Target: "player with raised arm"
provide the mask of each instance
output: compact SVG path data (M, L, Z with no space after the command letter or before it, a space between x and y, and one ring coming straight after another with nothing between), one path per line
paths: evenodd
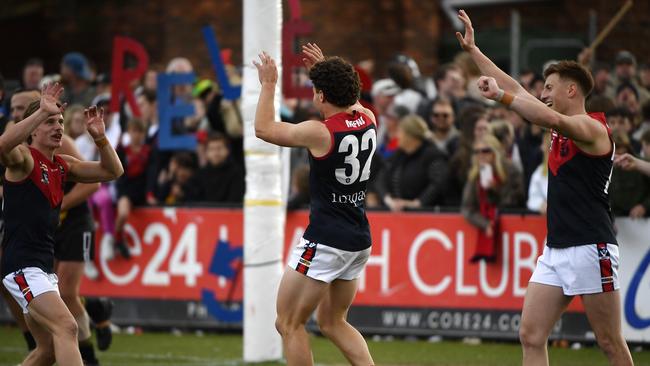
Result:
M124 172L117 155L106 139L103 111L93 107L86 110L87 128L98 147L101 160L97 162L80 161L72 156L55 154L55 150L61 147L63 132L62 108L58 101L63 89L59 84L43 87L39 108L0 136L0 163L6 166L4 198L6 233L3 244L2 269L3 284L22 308L27 323L36 341L36 347L23 362L22 366L50 364L81 366L82 362L77 342L78 327L74 318L60 297L54 272L54 234L58 224L64 185L68 180L85 183L114 180Z
M308 69L314 92L313 102L323 116L325 121L308 120L297 124L275 122L274 95L278 76L275 61L265 53L260 54L260 62L255 62L262 87L255 118L255 135L268 142L282 146L307 148L310 153L310 222L299 245L292 254L278 290L276 326L282 337L288 365L314 365L305 325L312 313L317 309L317 319L321 332L335 344L352 365L370 365L374 364L365 341L360 333L347 322L347 314L357 290L357 280L369 257L371 242L369 226L364 207L366 185L371 173L371 160L376 147L376 126L374 114L359 104L360 86L358 74L349 63L338 57L325 58L316 44L303 45L304 62Z
M584 100L594 86L590 72L574 61L561 61L551 65L544 71L545 83L540 102L483 54L474 43L474 33L469 16L462 9L458 16L465 26L465 34L456 33L462 48L469 53L484 75L477 82L483 96L506 105L532 123L552 130L552 141L549 156L549 173L547 228L547 243L530 280L525 297L519 334L523 350L523 365L548 365L547 343L551 330L575 295L580 295L589 321L598 343L612 365L633 365L632 359L621 330L621 307L618 275L619 255L610 212L608 189L613 166L614 148L610 130L603 113L586 113Z

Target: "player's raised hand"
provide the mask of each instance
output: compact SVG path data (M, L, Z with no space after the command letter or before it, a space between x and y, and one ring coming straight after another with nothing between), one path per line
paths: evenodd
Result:
M87 130L91 136L95 139L99 138L105 135L104 111L103 107L98 109L96 106L93 106L84 110L84 114L86 118L86 124Z
M617 155L614 160L614 165L618 168L629 171L633 170L637 170L638 163L636 158L630 154L626 153L621 155Z
M302 46L302 50L305 57L302 60L308 70L315 64L325 59L323 53L316 43L308 43Z
M488 99L495 100L499 99L502 95L503 91L499 87L497 83L495 78L486 76L482 76L478 79L477 84L482 96Z
M60 97L63 92L63 87L58 83L49 83L51 84L44 85L41 91L40 107L42 110L50 115L54 115L56 114L63 113L65 105L62 105L59 101Z
M254 61L253 62L258 71L259 80L261 84L269 83L276 84L278 77L278 73L276 64L272 57L263 51L260 55L259 53L260 62Z
M466 51L471 51L476 47L474 39L474 32L470 18L464 10L460 10L458 14L458 18L463 22L465 29L465 35L463 36L460 32L456 32L456 36L462 48Z

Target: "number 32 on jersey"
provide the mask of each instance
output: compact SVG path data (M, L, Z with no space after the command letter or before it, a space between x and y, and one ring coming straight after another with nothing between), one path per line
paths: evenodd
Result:
M360 142L358 137L354 135L346 135L341 141L338 148L338 153L349 153L345 158L344 163L352 169L338 167L335 171L335 175L338 182L345 185L351 185L357 181L362 182L368 180L370 176L370 171L372 158L376 149L376 129L368 129L362 136ZM358 158L359 151L363 151L371 149L370 153L367 158L361 171L361 163ZM350 170L350 175L346 174L346 170Z

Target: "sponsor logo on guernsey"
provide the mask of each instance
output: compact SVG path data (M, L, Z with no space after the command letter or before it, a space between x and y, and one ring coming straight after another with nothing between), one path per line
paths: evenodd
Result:
M361 117L357 118L359 119L353 120L346 120L345 122L347 127L350 128L357 128L366 124L365 120Z

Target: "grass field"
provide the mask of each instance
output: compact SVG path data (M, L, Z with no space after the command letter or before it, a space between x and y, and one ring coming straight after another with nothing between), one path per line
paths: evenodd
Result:
M145 333L140 335L131 335L121 334L115 335L113 344L110 350L99 354L99 358L103 366L131 366L164 365L171 366L186 365L197 366L220 365L242 365L242 338L238 335L224 335L208 334L200 336L193 334L173 335L169 333ZM446 341L438 343L430 343L423 341L369 341L370 349L377 364L386 365L485 366L496 366L519 365L521 356L520 347L516 344L488 343L477 345L469 345L454 341ZM591 347L577 350L550 348L551 365L589 366L606 365L605 356L596 348ZM0 366L16 366L25 355L25 346L22 336L14 327L0 327ZM312 341L316 363L322 365L346 365L345 360L334 347L323 338L314 337ZM650 351L633 352L636 365L650 365ZM269 363L263 365L281 365L281 363Z

